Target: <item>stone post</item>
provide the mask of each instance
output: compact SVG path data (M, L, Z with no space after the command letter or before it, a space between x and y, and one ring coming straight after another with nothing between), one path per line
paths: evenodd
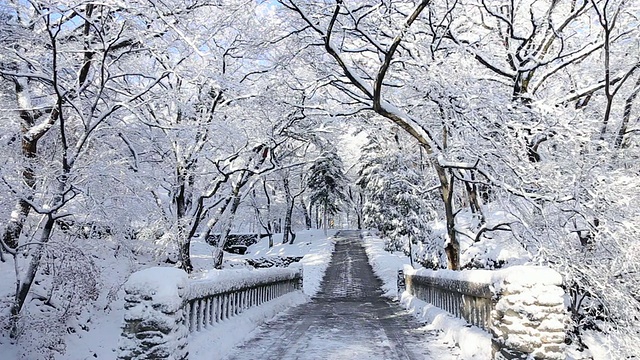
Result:
M125 317L120 340L118 360L127 360L158 359L175 360L184 360L188 358L187 345L188 328L184 325L184 314L183 309L184 299L188 290L188 276L184 271L174 268L156 267L139 271L131 275L129 279L125 284Z
M406 289L406 285L404 271L403 269L399 269L397 275L397 293L399 300L402 296L402 294Z
M565 338L565 329L568 319L564 304L564 293L561 276L552 269L544 267L521 266L508 269L501 282L494 284L496 293L497 301L491 315L490 331L492 335L492 352L495 360L527 359L544 360L562 360L566 359L564 342Z
M303 277L304 277L303 267L301 265L298 273L297 286L296 290L304 291L304 281Z

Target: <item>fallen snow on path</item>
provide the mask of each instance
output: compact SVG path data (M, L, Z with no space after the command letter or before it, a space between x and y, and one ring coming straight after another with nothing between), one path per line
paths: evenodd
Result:
M397 360L401 359L422 360L459 360L458 351L452 342L444 342L438 331L424 328L398 306L381 297L379 289L380 282L375 278L364 251L360 246L359 233L355 231L344 231L337 237L336 246L331 263L325 275L323 287L318 296L308 303L291 309L258 329L253 337L231 354L229 360L277 359L282 360L351 360L374 359Z
M392 253L384 250L384 240L367 232L363 232L363 244L370 263L376 274L382 281L383 285L384 296L393 299L397 299L397 271L410 263L409 258L403 253L399 251Z
M466 321L455 317L443 310L404 292L400 300L402 305L419 320L425 323L425 328L442 331L441 336L442 341L449 343L453 343L460 348L460 353L461 359L468 360L486 360L492 358L491 351L491 335L478 327L469 325Z

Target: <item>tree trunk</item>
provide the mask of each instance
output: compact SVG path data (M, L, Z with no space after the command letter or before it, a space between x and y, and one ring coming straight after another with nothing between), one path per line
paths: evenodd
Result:
M215 269L222 269L223 259L223 250L232 227L236 212L240 203L240 190L248 180L249 176L244 172L240 180L233 189L231 196L231 206L229 209L229 216L220 235L217 246L214 250L214 255L213 257Z
M262 182L262 186L264 190L264 193L267 199L267 219L266 223L262 218L262 216L260 213L260 207L255 201L256 218L261 227L266 233L269 238L269 248L273 248L273 233L271 230L271 199L267 190L267 186L264 180ZM254 199L255 197L255 189L254 191Z
M444 203L448 239L449 241L445 247L445 253L447 257L447 267L451 270L459 270L460 265L459 260L460 247L455 228L455 216L453 206L453 194L454 176L447 177L446 169L435 163L434 166L440 180L441 195Z
M327 231L327 220L328 216L327 211L327 204L324 204L323 215L323 223L324 235L326 236L328 232Z
M31 208L27 202L22 199L18 200L12 213L11 217L3 234L2 239L5 245L11 249L14 249L18 247L20 237L26 220L30 212Z
M481 203L480 198L478 195L478 189L476 183L464 182L465 187L467 194L471 211L479 216L480 222L480 226L486 222L486 220L482 211ZM470 170L469 174L471 181L475 180L474 174Z
M612 91L610 60L610 38L612 27L609 28L608 19L604 18L601 18L601 25L603 26L604 38L604 49L603 54L604 58L605 86L605 97L606 101L605 110L600 132L600 140L604 140L607 131L607 127L609 122L613 103L614 94ZM604 11L606 13L606 2ZM602 22L604 19L605 23Z
M22 173L22 177L24 184L28 186L30 190L35 190L35 173L31 163L37 157L37 145L40 138L48 131L49 127L44 127L36 134L27 136L29 132L35 125L36 119L32 109L24 109L20 110L22 141L21 147L24 165ZM27 201L20 199L16 204L6 228L2 236L5 245L11 249L15 249L18 245L24 224L30 212L31 208ZM26 82L22 80L15 80L15 90L18 103L28 107L32 107L27 88ZM57 111L53 110L48 121L50 124L57 119Z
M185 234L183 230L178 232L179 233L178 237L183 238L178 241L179 250L178 248L179 254L179 258L181 262L181 269L190 274L193 270L193 266L190 257L190 243L191 239Z
M305 203L303 198L301 195L300 200L300 204L302 208L305 221L306 230L310 230L312 226L312 219L310 214L310 210Z
M615 139L615 143L614 144L616 149L622 148L624 143L624 138L627 132L628 126L631 116L633 104L636 98L640 92L640 78L639 76L635 84L635 88L626 100L625 105L622 122L619 130Z
M179 259L181 269L190 274L193 270L192 263L190 257L190 237L186 230L185 223L191 202L191 197L190 193L187 189L187 180L186 169L179 165L177 171L177 181L179 185L179 190L175 195L173 200L176 205L177 236Z
M408 238L409 244L408 242L409 247L409 251L410 263L411 267L414 267L414 260L412 238L411 236L408 236Z
M274 244L273 241L273 234L271 220L271 199L268 193L268 190L266 185L266 181L263 180L263 189L267 202L266 207L267 205L267 215L266 228L263 226L267 232L267 233L269 240L269 248L272 248Z
M364 195L361 193L359 193L359 206L356 213L357 215L357 228L358 230L362 230L362 223L363 221L362 216L363 218L362 209L362 205L364 202Z
M17 334L17 318L20 313L38 270L43 251L50 238L55 222L54 218L52 214L47 214L47 220L43 228L39 244L36 245L36 249L32 256L24 277L22 281L17 286L14 303L11 308L11 313L13 324L11 334L10 333L11 338L16 338Z
M292 214L294 206L294 199L291 193L288 178L284 177L283 182L286 199L286 210L284 222L283 237L283 244L289 243L289 236L293 233L291 224L292 220Z

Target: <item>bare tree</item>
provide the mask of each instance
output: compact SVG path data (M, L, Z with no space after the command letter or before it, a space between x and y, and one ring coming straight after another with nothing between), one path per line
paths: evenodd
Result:
M94 150L101 131L110 126L116 117L155 87L166 75L165 71L143 73L138 66L132 66L132 54L143 49L124 32L129 24L121 15L127 10L103 5L84 4L65 8L52 8L46 3L17 4L13 31L36 31L45 35L40 39L32 38L31 42L14 42L4 46L7 51L0 72L3 78L13 82L22 124L24 170L21 177L28 190L23 192L21 185L5 180L18 200L14 218L4 233L3 246L18 262L17 253L26 247L30 248L30 261L23 274L16 272L16 296L10 313L15 317L20 313L39 268L43 251L49 242L56 222L73 214L66 206L83 196L82 178L92 175L85 173L87 158L95 156ZM35 212L41 223L37 242L21 244L18 240L25 221ZM46 146L53 155L50 163L45 163L47 157L37 148L46 133L55 138ZM24 56L25 51L38 57ZM42 188L36 189L36 178Z

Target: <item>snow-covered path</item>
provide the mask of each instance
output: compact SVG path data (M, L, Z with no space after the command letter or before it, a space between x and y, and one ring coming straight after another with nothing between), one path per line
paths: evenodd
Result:
M320 293L310 302L292 309L257 329L254 337L236 350L229 360L258 359L396 359L454 360L459 358L455 347L443 343L440 335L431 330L426 330L398 306L381 297L380 282L374 275L356 231L343 231L338 234L333 257L325 275Z

